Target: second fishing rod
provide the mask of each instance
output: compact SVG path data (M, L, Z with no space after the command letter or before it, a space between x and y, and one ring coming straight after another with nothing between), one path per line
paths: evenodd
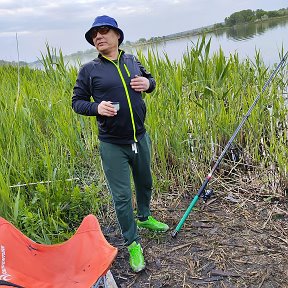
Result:
M232 143L240 130L250 115L252 111L262 95L270 84L286 61L288 56L288 50L285 55L271 74L267 81L265 83L261 91L257 96L240 123L231 137L218 159L205 179L199 190L190 203L190 204L173 232L172 233L172 237L175 238L185 222L185 221L191 212L193 208L201 196L205 201L212 195L210 190L207 191L205 190L215 171L217 169L228 150L231 147Z

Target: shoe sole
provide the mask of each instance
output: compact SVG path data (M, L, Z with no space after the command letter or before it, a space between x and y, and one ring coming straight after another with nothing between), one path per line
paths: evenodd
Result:
M145 266L137 269L136 270L132 269L135 273L138 273L142 271L146 268L146 264Z
M144 227L141 227L137 226L139 230L144 230L142 229L148 230L152 232L163 233L167 232L169 229L169 228L166 230L155 230Z

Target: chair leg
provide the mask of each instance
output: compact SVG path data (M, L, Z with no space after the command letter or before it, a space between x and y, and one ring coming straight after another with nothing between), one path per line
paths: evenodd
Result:
M106 274L99 278L97 281L91 288L118 288L118 287L116 283L110 270L106 272Z
M97 281L91 288L108 288L106 279L106 275L104 275L100 277Z

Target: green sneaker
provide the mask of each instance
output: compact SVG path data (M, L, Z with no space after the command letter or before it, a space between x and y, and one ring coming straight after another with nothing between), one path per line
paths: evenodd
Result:
M169 228L170 227L166 224L159 221L158 221L151 216L148 216L148 220L144 221L137 220L137 226L140 228L144 228L148 229L152 231L161 232L166 232Z
M143 254L143 251L141 246L140 243L136 243L135 241L127 247L130 255L129 262L131 267L134 272L139 272L145 268L145 262Z

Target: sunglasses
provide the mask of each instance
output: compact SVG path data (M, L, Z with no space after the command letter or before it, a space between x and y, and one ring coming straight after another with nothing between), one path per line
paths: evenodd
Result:
M112 28L110 28L106 26L101 26L97 28L96 28L91 31L91 37L94 38L97 36L98 32L102 35L103 35L107 34L110 30Z

